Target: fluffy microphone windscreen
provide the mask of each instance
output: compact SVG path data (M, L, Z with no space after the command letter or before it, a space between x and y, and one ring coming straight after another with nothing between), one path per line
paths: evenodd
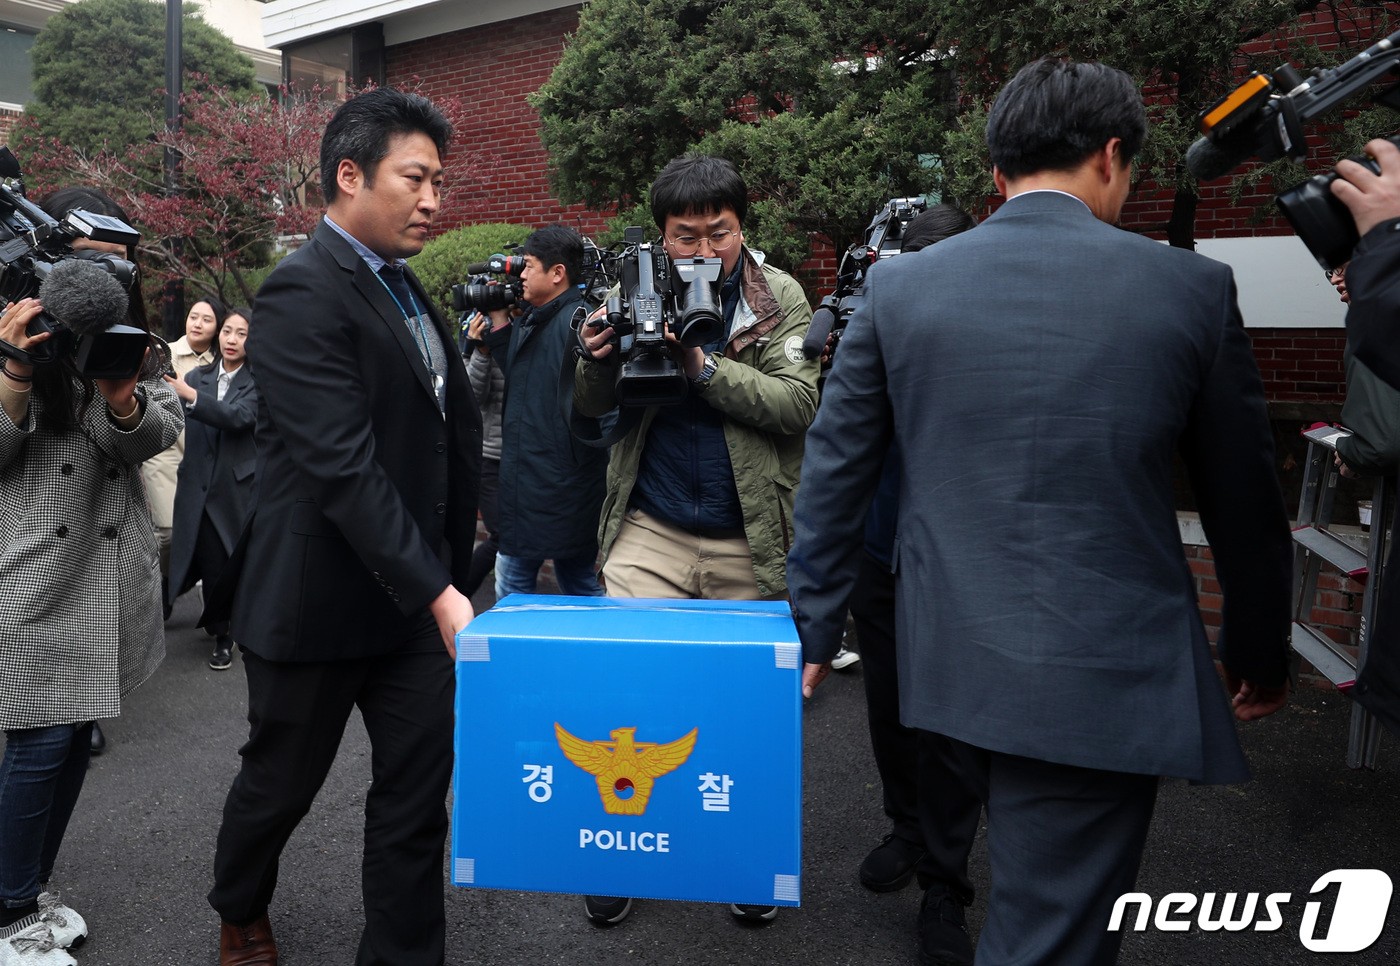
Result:
M113 276L93 263L79 259L66 259L54 265L39 287L39 299L48 314L66 325L77 336L106 329L125 320L128 307L128 296L122 285Z

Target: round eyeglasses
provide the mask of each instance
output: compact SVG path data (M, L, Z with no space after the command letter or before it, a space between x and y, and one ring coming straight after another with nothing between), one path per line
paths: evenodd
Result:
M690 257L698 253L703 243L707 243L712 251L717 253L727 251L739 238L740 232L722 229L705 236L684 235L673 237L667 236L667 242L676 254L682 257Z

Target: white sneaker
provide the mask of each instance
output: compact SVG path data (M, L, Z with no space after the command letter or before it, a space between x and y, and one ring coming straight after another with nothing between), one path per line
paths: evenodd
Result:
M832 668L836 670L844 670L860 662L860 656L856 651L852 651L843 645L831 662Z
M55 891L46 891L39 894L38 901L40 919L48 925L58 946L66 949L81 946L88 936L88 928L83 918L71 908L61 903L59 893Z
M76 966L77 961L56 943L48 925L40 920L37 912L0 931L0 966Z

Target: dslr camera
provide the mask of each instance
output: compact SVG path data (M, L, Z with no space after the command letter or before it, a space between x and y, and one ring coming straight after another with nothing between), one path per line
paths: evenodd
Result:
M80 375L90 378L129 378L139 372L153 340L144 329L125 324L128 294L136 272L133 263L112 254L87 250L74 253L72 243L81 238L130 246L139 242L139 233L120 219L81 210L70 211L60 223L25 197L19 163L7 147L0 147L0 296L6 303L42 295L46 309L27 326L29 336L50 332L52 337L26 351L0 340L0 353L32 365L48 365L65 356L71 359Z
M891 199L876 213L866 231L863 241L849 247L839 262L835 289L825 297L813 314L803 346L804 355L809 359L819 358L823 353L830 337L832 357L854 308L851 297L861 291L868 269L880 260L901 253L906 228L913 218L927 209L927 197L921 196Z
M1225 176L1252 157L1268 162L1286 156L1298 162L1306 156L1306 138L1303 126L1395 70L1400 63L1400 31L1373 44L1370 48L1336 68L1317 70L1305 78L1290 64L1283 64L1270 75L1255 72L1226 97L1200 114L1198 123L1203 135L1186 153L1187 168L1202 182ZM1275 202L1322 268L1330 270L1348 261L1359 237L1350 211L1330 193L1336 173L1315 176L1279 194ZM1381 92L1375 99L1383 105L1400 111L1400 83ZM1367 157L1351 158L1378 173L1377 164Z
M668 405L681 401L690 389L688 379L672 355L665 336L670 331L687 349L702 346L723 337L724 319L720 298L722 259L694 257L671 260L657 244L646 242L644 229L633 225L624 231L624 246L618 258L619 290L605 300L605 316L593 324L594 329L611 326L618 341L618 351L608 357L617 360L615 395L620 406Z

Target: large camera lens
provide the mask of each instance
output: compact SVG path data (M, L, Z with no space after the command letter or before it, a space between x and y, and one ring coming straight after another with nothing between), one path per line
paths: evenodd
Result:
M1339 175L1332 173L1314 176L1279 195L1275 202L1293 227L1295 232L1324 269L1330 270L1348 262L1359 239L1354 220L1348 208L1332 194L1330 187ZM1379 165L1369 156L1349 158L1379 176ZM1391 142L1400 146L1400 138L1390 138Z
M692 298L691 293L706 286L693 286L687 294L686 303L681 315L678 337L682 344L689 348L703 346L719 339L723 331L723 316L716 305L710 302Z
M1324 269L1331 270L1348 261L1360 237L1349 209L1331 193L1330 186L1338 175L1333 174L1312 177L1278 196L1275 202L1293 227L1295 232Z
M674 259L677 280L683 288L677 337L683 345L689 348L703 346L721 338L724 331L724 323L719 296L720 275L723 262L717 258Z
M473 279L472 281L452 286L452 303L454 310L461 312L474 310L486 313L509 308L517 304L520 295L512 285L483 279Z

